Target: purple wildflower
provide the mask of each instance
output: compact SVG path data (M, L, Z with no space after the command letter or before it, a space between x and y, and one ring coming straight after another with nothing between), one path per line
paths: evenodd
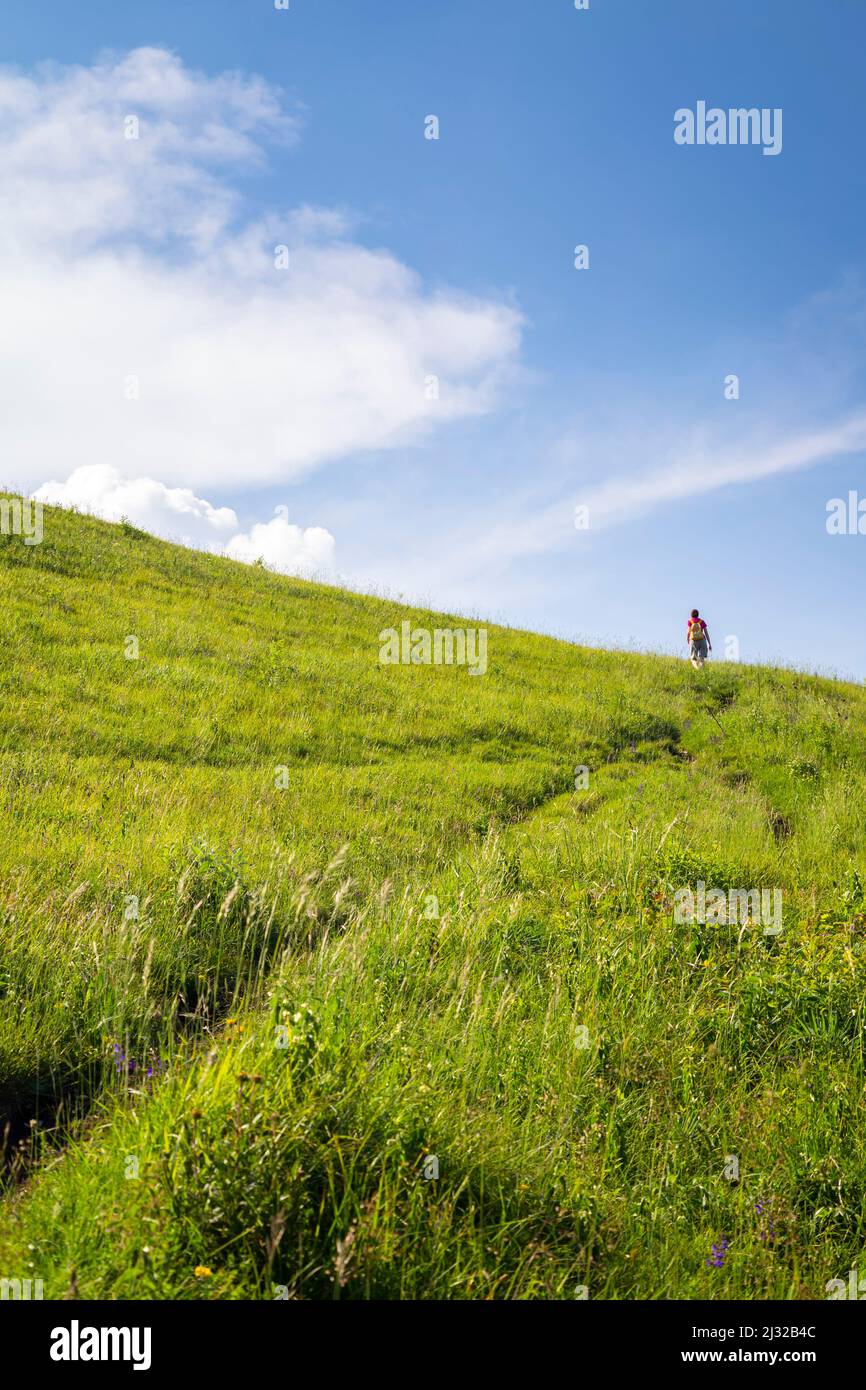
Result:
M768 1225L766 1229L762 1228L759 1232L759 1238L763 1244L773 1244L776 1237L776 1230L772 1216L772 1213L768 1213L767 1218ZM754 1209L757 1216L760 1217L764 1215L766 1206L765 1201L756 1201L754 1204Z
M154 1055L151 1049L148 1059L139 1064L134 1057L128 1057L120 1043L113 1043L114 1063L116 1072L130 1077L143 1071L148 1079L152 1079L156 1073L161 1073L168 1063L163 1059Z
M729 1238L723 1235L718 1243L713 1244L712 1249L712 1255L704 1262L709 1266L718 1269L723 1268L725 1258L730 1242Z

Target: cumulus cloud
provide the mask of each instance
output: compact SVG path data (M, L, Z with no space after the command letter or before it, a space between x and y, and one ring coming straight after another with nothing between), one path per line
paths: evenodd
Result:
M282 572L301 575L326 574L333 569L335 542L333 537L326 529L319 527L300 528L281 517L276 517L271 521L254 525L248 534L238 534L227 543L224 551L231 558L250 563L260 560L267 566Z
M491 410L515 366L522 319L510 303L427 289L419 277L388 252L358 245L344 211L304 205L248 216L238 175L265 164L269 144L297 140L303 119L273 86L255 77L196 73L165 49L145 48L86 67L43 67L30 74L0 70L0 297L0 366L5 384L0 420L4 481L29 489L50 476L105 462L126 476L188 487L254 486L290 481L334 459L418 441L437 425Z
M334 537L322 527L301 528L290 523L283 514L266 523L255 524L248 533L241 531L236 513L229 507L216 507L187 488L168 487L153 478L125 479L110 465L88 465L75 470L66 481L52 480L42 485L31 495L43 504L69 507L113 521L125 519L156 535L248 563L262 562L270 568L289 574L327 576L333 569L335 546Z
M69 507L114 521L125 518L156 534L176 539L186 544L207 546L213 541L230 536L239 529L238 517L231 508L216 508L186 488L170 488L151 478L123 479L117 470L107 465L89 465L75 470L66 482L54 480L45 483L32 494L35 499L49 505Z

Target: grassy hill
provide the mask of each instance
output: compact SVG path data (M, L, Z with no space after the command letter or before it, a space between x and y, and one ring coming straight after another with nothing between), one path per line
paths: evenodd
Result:
M859 687L773 670L602 652L490 626L486 676L455 666L381 665L379 632L408 618L424 627L469 625L177 548L134 530L51 509L40 547L0 535L0 601L4 630L0 767L0 1113L6 1120L0 1227L0 1278L43 1278L46 1297L105 1298L817 1298L865 1254L864 1080L866 697ZM679 920L677 893L695 886L782 892L783 930Z

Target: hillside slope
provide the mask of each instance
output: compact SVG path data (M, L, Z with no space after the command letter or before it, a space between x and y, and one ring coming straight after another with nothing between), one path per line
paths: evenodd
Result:
M864 820L866 699L861 688L779 671L601 652L490 626L486 675L455 666L380 664L380 632L408 619L421 628L474 626L173 547L135 530L48 510L41 546L0 534L0 597L6 630L0 763L0 1111L8 1120L0 1235L0 1274L44 1279L46 1297L267 1298L554 1298L825 1297L824 1285L856 1264L864 1243ZM682 920L681 893L698 886L780 893L781 931L753 919L719 924Z

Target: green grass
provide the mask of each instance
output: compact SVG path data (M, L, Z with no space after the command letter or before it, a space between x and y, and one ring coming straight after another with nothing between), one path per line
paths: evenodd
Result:
M815 1298L864 1256L864 1017L866 702L861 688L790 672L596 651L490 625L488 670L379 664L379 631L408 617L427 627L469 625L176 548L123 526L48 510L41 547L0 535L0 600L6 621L0 777L0 1111L8 1120L0 1228L0 1278L43 1278L47 1298L575 1298ZM677 922L674 892L699 880L720 888L780 888L784 930ZM730 1241L722 1269L706 1262L723 1235ZM578 766L590 768L588 788L574 790Z

